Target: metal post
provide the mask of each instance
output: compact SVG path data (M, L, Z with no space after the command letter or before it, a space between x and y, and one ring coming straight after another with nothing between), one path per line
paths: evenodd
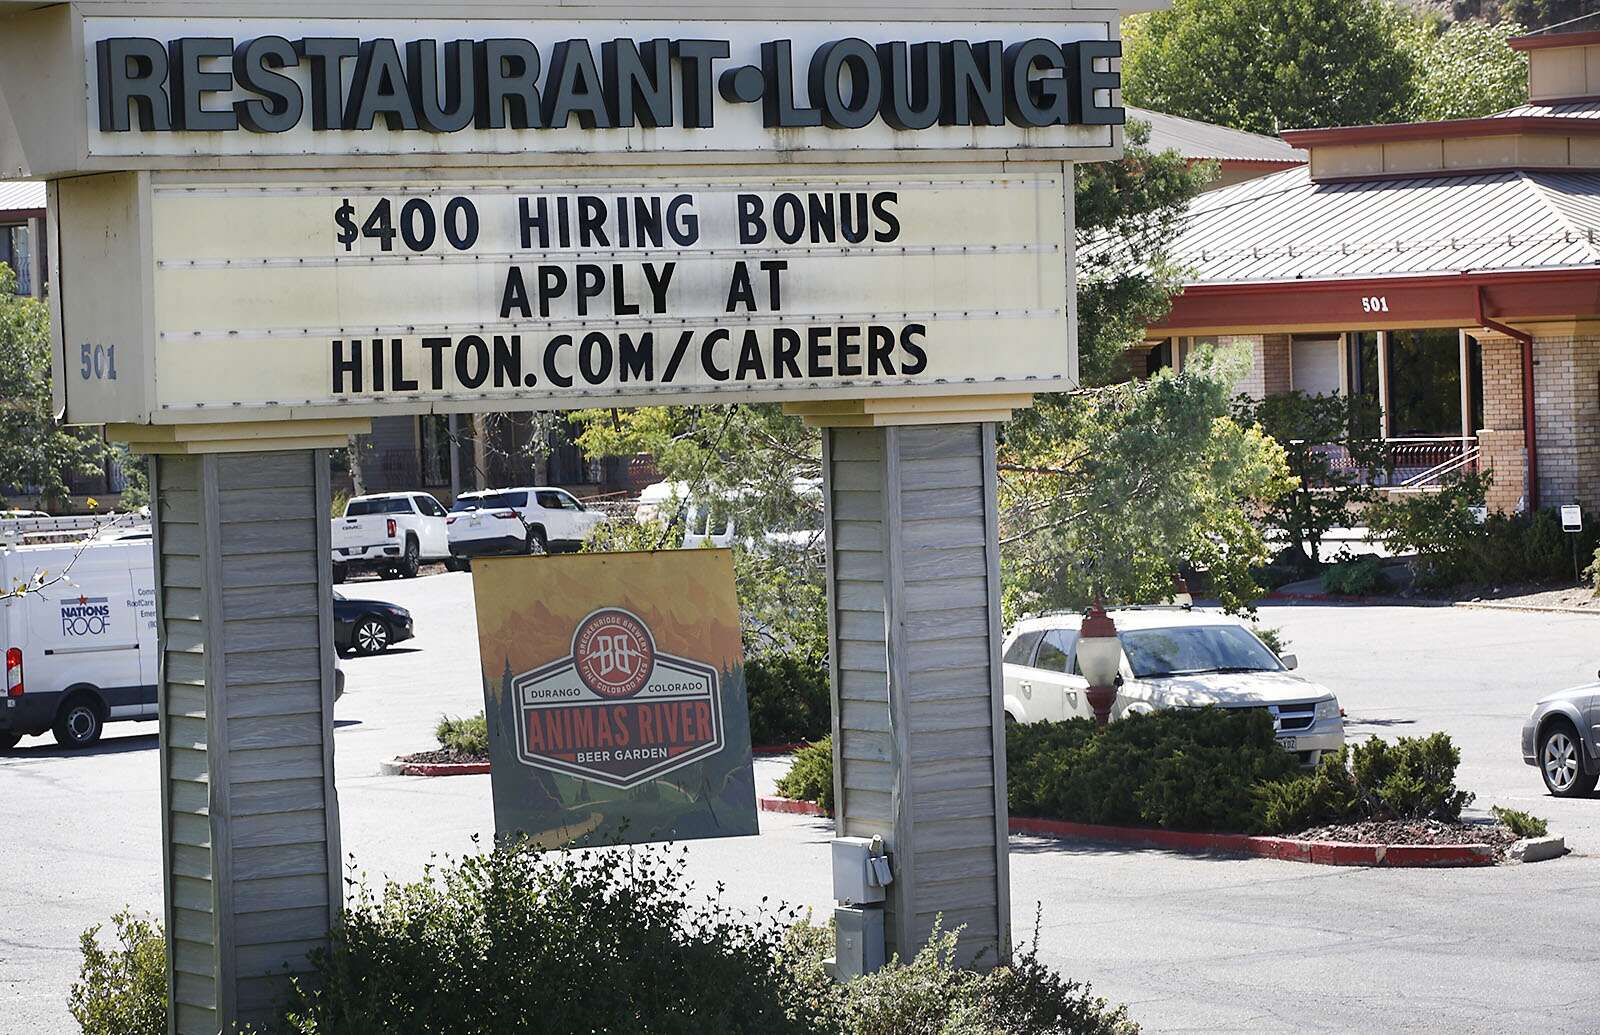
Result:
M882 837L893 864L884 917L889 951L907 958L925 944L937 917L946 931L963 926L959 958L970 965L992 966L1010 955L1010 921L994 427L991 423L872 428L828 428L824 434L837 829L839 837Z
M308 972L308 952L325 944L342 911L342 870L333 764L334 661L327 452L297 449L278 452L157 455L152 466L160 653L159 693L164 879L169 976L169 1031L176 1035L208 1035L271 1022L288 989L289 975Z
M460 458L459 419L458 414L450 413L447 417L447 430L446 439L448 446L450 491L452 502L462 491Z

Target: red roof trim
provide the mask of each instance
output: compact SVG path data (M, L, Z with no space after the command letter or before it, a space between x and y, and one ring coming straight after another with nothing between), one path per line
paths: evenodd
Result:
M1508 117L1449 120L1432 122L1293 130L1285 130L1279 135L1294 147L1307 148L1322 145L1346 145L1428 139L1449 139L1548 132L1566 135L1600 135L1600 119L1575 119L1556 116L1514 116Z
M24 221L35 218L45 218L47 214L46 209L38 208L36 209L8 209L0 210L0 223L11 224L9 223Z
M1258 333L1263 330L1340 326L1349 328L1412 325L1431 321L1443 326L1477 327L1477 292L1484 289L1486 310L1502 321L1600 317L1600 268L1448 274L1413 277L1360 277L1341 280L1250 282L1192 285L1174 299L1170 313L1147 332L1155 336L1190 333L1195 329L1229 329L1228 333ZM1368 306L1372 298L1383 299L1384 308L1375 312Z
M1534 50L1584 46L1600 44L1600 31L1588 31L1565 33L1539 33L1510 38L1507 42L1511 49L1524 52Z

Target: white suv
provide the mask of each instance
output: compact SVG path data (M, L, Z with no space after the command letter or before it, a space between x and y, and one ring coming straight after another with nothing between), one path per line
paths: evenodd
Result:
M1325 753L1337 752L1345 742L1342 712L1334 694L1322 686L1288 673L1298 665L1294 654L1275 655L1243 622L1226 615L1172 607L1112 611L1124 653L1111 719L1169 708L1262 708L1271 713L1279 742L1307 765L1315 765ZM1052 721L1094 716L1085 694L1088 684L1077 668L1076 644L1083 615L1064 613L1023 620L1012 630L1004 644L1005 709L1009 719L1019 722Z
M585 507L577 498L562 489L526 487L466 493L456 498L447 521L450 554L457 559L496 554L532 554L579 549L591 530L606 520L605 513Z

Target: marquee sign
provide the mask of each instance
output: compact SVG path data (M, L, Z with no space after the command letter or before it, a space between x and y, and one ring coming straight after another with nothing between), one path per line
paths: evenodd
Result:
M740 636L730 553L725 549L480 560L474 564L474 583L489 730L497 833L532 837L546 844L630 842L755 834L754 786Z
M1120 80L1111 63L1121 52L1106 23L935 23L627 20L597 21L88 18L84 21L90 155L629 152L1108 147L1125 114L1112 94Z
M545 181L508 171L429 180L249 180L159 176L148 190L151 314L148 338L120 312L108 312L104 338L67 316L65 382L69 419L171 424L202 419L447 410L538 408L728 399L744 401L966 391L997 385L1027 392L1071 383L1070 183L1059 167L1027 173L872 175L837 168L825 175Z

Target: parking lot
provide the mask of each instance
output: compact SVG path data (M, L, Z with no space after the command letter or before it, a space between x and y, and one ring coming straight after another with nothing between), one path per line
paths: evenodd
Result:
M1519 727L1536 696L1593 677L1600 664L1600 617L1459 609L1300 605L1263 607L1263 624L1281 628L1307 675L1339 693L1354 737L1450 732L1463 752L1460 783L1480 795L1474 814L1500 803L1545 816L1576 852L1552 863L1445 872L1344 870L1262 860L1213 859L1021 838L1012 841L1012 898L1017 936L1032 937L1036 909L1043 958L1112 999L1125 1001L1148 1032L1540 1031L1578 1033L1600 1029L1593 989L1600 962L1600 800L1553 801L1518 752ZM64 1004L77 967L77 934L123 907L160 914L159 802L154 726L122 723L92 752L66 755L45 738L30 738L0 762L0 865L0 994L7 1032L63 1034L75 1030ZM344 849L372 878L416 876L431 855L466 851L493 831L488 778L412 779L377 775L380 761L431 745L431 727L441 713L465 714L481 708L470 574L445 574L404 582L360 582L343 587L344 594L391 600L414 611L418 638L382 657L345 660L349 690L338 706L337 766ZM690 871L702 888L723 881L729 906L752 909L766 896L828 909L827 822L763 814L761 836L692 846ZM758 775L768 787L783 764L762 760Z

